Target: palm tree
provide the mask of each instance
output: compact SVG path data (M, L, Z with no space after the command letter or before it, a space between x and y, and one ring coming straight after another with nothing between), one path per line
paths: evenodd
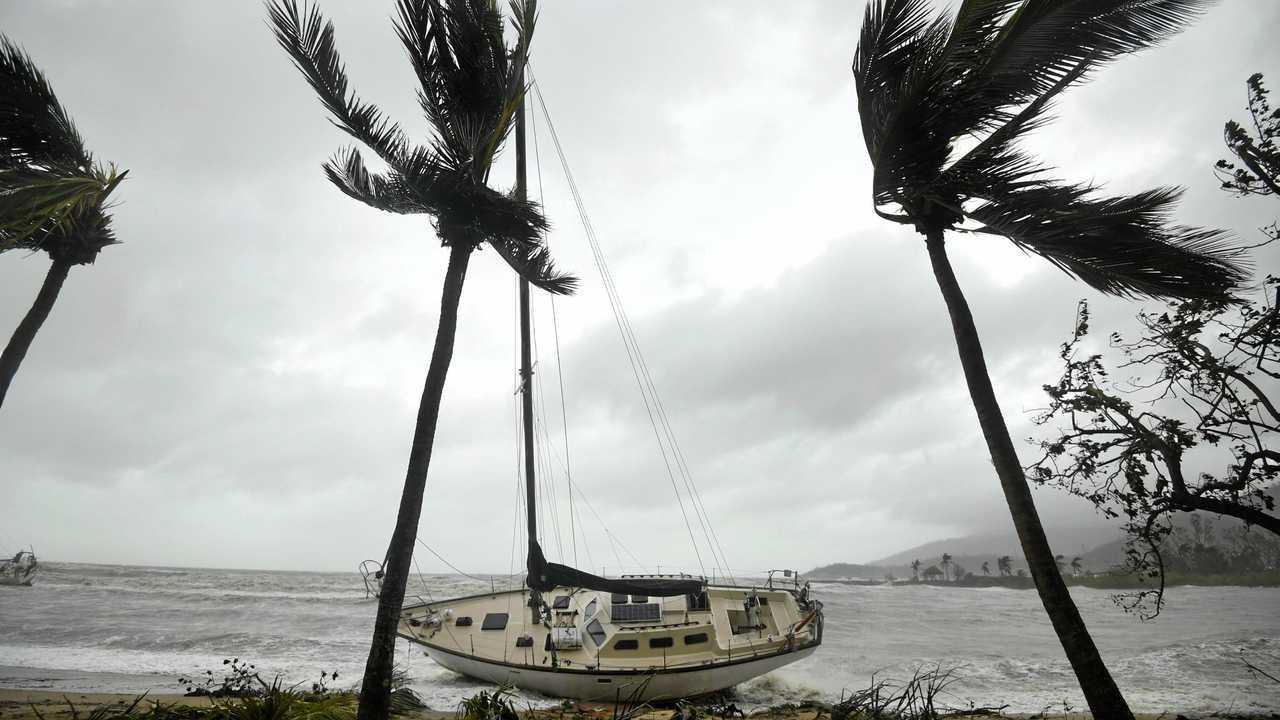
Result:
M872 194L877 214L913 228L922 236L951 320L961 362L978 419L1039 594L1096 719L1133 717L1101 658L1056 567L1021 466L993 390L973 318L944 249L947 230L1000 235L1106 294L1221 298L1245 280L1237 253L1217 231L1170 226L1165 220L1180 192L1169 187L1123 197L1097 197L1091 184L1065 184L1050 178L1048 168L1017 147L1020 140L1047 121L1051 101L1107 62L1164 40L1193 19L1211 0L962 0L954 18L931 19L926 0L873 0L868 5L853 66L863 134L873 167Z
M556 272L541 236L547 224L536 205L526 200L523 182L519 180L513 197L487 186L493 161L513 127L513 119L523 115L524 69L536 15L535 0L514 0L511 5L518 41L513 51L504 44L502 12L493 0L399 0L394 25L419 81L418 99L434 135L427 145L412 145L397 124L349 90L344 67L335 48L333 26L313 7L300 11L296 0L273 0L267 9L274 35L316 92L336 125L375 153L388 170L380 174L367 169L357 148L342 149L323 167L329 179L345 194L382 211L432 215L438 238L449 250L437 333L421 399L398 515L386 557L382 589L358 709L359 720L384 720L389 713L391 675L397 627L419 521L443 387L452 355L460 295L471 253L486 243L526 281L551 293L570 294L576 279ZM523 143L523 133L517 129L517 144Z
M1078 576L1083 572L1082 558L1078 556L1073 558L1070 564L1072 571L1074 575Z
M952 561L952 556L945 552L941 557L940 563L943 573L944 579L950 579L948 571Z
M910 565L912 572L912 578L915 582L919 580L919 570L921 565L921 561L919 559L915 559Z
M1054 561L1060 574L1065 568L1066 566L1066 560L1064 555L1059 554L1054 556Z
M990 572L989 562L985 561L982 564L981 568L984 575L989 576Z
M72 267L92 263L103 248L115 243L107 199L127 173L95 162L65 108L61 105L44 75L36 67L30 56L4 36L0 36L0 253L9 250L43 251L52 261L35 301L0 354L0 405L29 348L49 314Z
M1001 576L1007 576L1012 575L1012 568L1011 566L1012 560L1011 556L1002 556L997 559L997 569Z

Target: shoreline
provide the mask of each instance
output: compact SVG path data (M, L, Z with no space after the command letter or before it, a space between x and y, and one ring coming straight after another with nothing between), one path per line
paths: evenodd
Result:
M136 702L198 708L211 706L215 700L207 696L190 696L180 693L144 693L76 692L21 688L0 688L0 718L7 720L79 720L95 708L110 707L124 710ZM612 704L567 701L566 705L549 708L517 708L523 718L537 720L562 720L567 715L571 717L611 718L614 711ZM831 718L830 706L824 703L785 703L747 713L745 717L778 720L820 720ZM1042 713L943 712L940 716L956 720L1006 718L1013 720L1088 720L1092 717L1086 710L1072 712ZM1271 720L1279 716L1275 711L1243 714L1232 713L1229 708L1219 711L1177 716L1185 720L1227 718ZM423 708L396 717L412 720L445 720L458 717L456 709ZM634 720L678 720L680 711L673 707L657 707L634 716ZM1155 713L1134 713L1135 720L1168 720L1169 712ZM717 716L709 712L704 717L708 720L716 720Z

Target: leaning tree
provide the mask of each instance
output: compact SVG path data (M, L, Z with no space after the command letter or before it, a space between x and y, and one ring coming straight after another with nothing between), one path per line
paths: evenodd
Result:
M961 364L982 431L1040 597L1096 719L1131 718L1132 714L1106 667L1061 577L992 387L974 321L945 251L945 233L959 231L1001 236L1103 292L1122 296L1221 297L1239 286L1247 274L1221 232L1172 226L1166 221L1180 191L1165 187L1129 196L1101 197L1092 185L1065 183L1050 177L1050 169L1019 147L1019 140L1048 121L1051 101L1110 61L1158 43L1189 23L1210 0L962 0L953 16L931 17L927 0L872 0L868 5L853 66L863 135L872 165L872 198L877 214L921 233L951 321Z
M384 720L388 715L396 633L416 538L444 383L453 352L459 301L471 253L483 245L491 246L522 278L550 293L569 294L576 280L555 270L542 237L547 224L538 207L525 199L522 185L508 195L488 185L492 164L523 108L525 63L536 16L535 0L513 0L510 7L517 40L514 49L505 44L502 13L494 0L399 0L394 24L420 85L416 96L434 135L426 145L411 144L402 129L379 109L348 90L348 77L334 45L334 30L314 6L300 10L296 0L274 0L269 6L270 23L277 40L312 86L335 125L372 151L386 167L385 173L370 171L356 148L342 149L323 166L327 177L345 194L376 209L401 214L425 214L434 218L435 235L449 251L437 333L421 399L396 525L387 554L382 589L360 697L358 720Z
M45 252L52 262L35 300L0 355L0 406L29 348L49 314L72 267L93 263L103 248L115 243L107 199L127 173L95 161L67 112L30 56L7 38L0 36L0 252L19 250Z

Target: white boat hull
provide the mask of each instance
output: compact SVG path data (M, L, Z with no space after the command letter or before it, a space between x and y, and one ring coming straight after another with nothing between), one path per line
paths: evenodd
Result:
M688 668L651 672L606 672L560 669L540 669L488 661L426 646L425 651L438 664L460 674L502 685L508 685L552 696L588 701L609 702L628 700L634 702L652 702L698 696L723 690L811 655L817 646L812 646L781 654L700 668Z

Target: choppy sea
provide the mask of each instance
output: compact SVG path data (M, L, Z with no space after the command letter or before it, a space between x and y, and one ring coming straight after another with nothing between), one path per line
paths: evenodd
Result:
M290 682L308 682L322 671L338 671L340 687L356 683L361 673L377 601L367 599L358 574L161 568L45 563L33 588L0 587L0 686L91 692L182 691L178 676L222 671L222 660L236 656ZM736 688L734 702L747 707L812 698L837 699L843 690L864 688L875 678L904 678L921 662L953 667L959 679L951 688L950 705L1008 706L1013 713L1084 708L1082 697L1033 590L920 587L860 587L815 582L814 589L827 608L824 644L814 656ZM1245 661L1280 676L1280 589L1225 587L1173 587L1165 610L1156 621L1142 622L1113 605L1109 592L1076 587L1071 590L1109 666L1135 711L1280 711L1280 685L1249 671ZM433 709L449 709L484 686L438 666L403 640L398 652L414 686ZM409 593L439 599L486 590L490 585L454 575L415 579ZM525 695L535 705L553 702L547 698Z

